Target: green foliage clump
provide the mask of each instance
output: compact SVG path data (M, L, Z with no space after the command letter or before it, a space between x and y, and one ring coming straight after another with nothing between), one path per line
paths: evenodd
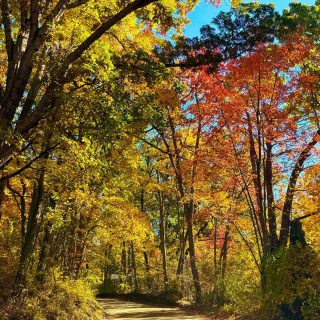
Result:
M226 302L223 309L229 312L245 315L252 315L257 313L261 305L262 295L260 284L260 275L254 264L247 255L243 254L238 256L230 262L229 270L224 282Z
M320 284L320 278L319 259L314 251L308 246L298 243L288 248L281 249L272 254L267 264L266 271L267 284L265 300L265 308L269 310L278 310L279 316L287 314L296 314L300 313L304 319L319 319L320 315L320 294L319 290Z

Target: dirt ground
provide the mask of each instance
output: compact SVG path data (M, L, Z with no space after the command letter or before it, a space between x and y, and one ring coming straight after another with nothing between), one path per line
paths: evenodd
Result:
M136 302L107 298L109 299L98 299L105 311L109 316L107 319L128 320L130 319L135 320L144 320L148 319L157 320L170 320L168 319L177 320L207 320L204 317L193 314L189 314L182 311L178 308L162 306L153 305Z

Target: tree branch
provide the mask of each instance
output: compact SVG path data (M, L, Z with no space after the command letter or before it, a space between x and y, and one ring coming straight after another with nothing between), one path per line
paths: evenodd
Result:
M306 218L320 214L320 212L314 212L309 214L308 214L301 217L296 218L293 220L302 220Z
M76 0L70 3L71 4L66 5L66 9L72 9L80 6L89 2L89 0Z
M36 161L43 156L48 154L48 153L56 148L60 143L58 143L51 147L50 147L43 151L37 156L24 166L19 169L16 171L6 176L4 176L0 178L0 182L7 180L16 176L23 172L25 170L31 167L32 164Z
M12 36L12 31L10 19L10 13L9 9L8 2L7 0L2 0L1 3L2 18L2 22L4 27L5 35L5 39L6 47L8 58L9 61L13 59L13 54L14 42Z
M153 148L154 148L164 154L167 154L168 156L169 152L162 149L156 145L150 142L146 139L139 137L139 139L145 143Z
M144 7L158 0L135 0L120 11L104 23L99 27L81 44L71 53L67 56L60 71L64 71L75 61L97 40L102 37L102 35L117 23L130 14L136 10Z
M285 246L288 240L291 216L291 214L293 199L296 187L296 184L300 174L303 170L303 166L305 162L311 155L311 151L314 147L320 140L320 129L318 129L313 138L307 145L300 154L296 162L291 174L287 189L286 194L285 200L283 208L280 235L280 245Z

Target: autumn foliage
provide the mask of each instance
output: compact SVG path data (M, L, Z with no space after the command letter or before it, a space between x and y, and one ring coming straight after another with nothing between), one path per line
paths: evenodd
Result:
M142 294L162 302L190 304L231 317L238 316L254 319L318 319L320 302L319 237L320 198L319 151L320 136L319 1L313 6L294 3L282 13L277 13L272 5L231 1L230 12L218 13L211 25L202 27L199 38L187 39L183 34L183 27L188 23L187 14L194 8L196 1L93 1L89 0L45 1L28 1L2 0L1 4L0 79L0 319L103 319L104 315L95 297L113 294ZM221 1L209 1L208 7L216 10Z

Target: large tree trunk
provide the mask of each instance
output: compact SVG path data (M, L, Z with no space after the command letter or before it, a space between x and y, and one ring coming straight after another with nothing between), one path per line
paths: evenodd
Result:
M15 297L19 297L26 284L27 275L29 268L31 257L34 251L36 237L38 233L38 229L41 218L42 212L42 205L44 190L44 177L45 173L44 169L42 169L37 183L34 187L27 226L24 242L22 246L19 265L14 285L13 293Z
M48 251L49 250L50 234L51 225L49 222L45 227L42 245L39 257L39 259L35 278L38 283L42 284L45 276L46 263Z
M219 263L215 262L216 266L216 277L220 281L216 282L215 291L215 304L222 306L225 304L225 280L224 282L226 271L227 266L228 248L230 230L230 226L228 225L227 224L224 235L223 244L221 248L219 259ZM215 255L215 259L217 259L216 256L216 252Z
M269 227L270 243L270 251L274 251L277 247L278 243L276 219L275 210L275 205L273 187L273 181L272 158L272 145L269 141L266 144L266 153L265 176L265 181L267 197L268 220Z

